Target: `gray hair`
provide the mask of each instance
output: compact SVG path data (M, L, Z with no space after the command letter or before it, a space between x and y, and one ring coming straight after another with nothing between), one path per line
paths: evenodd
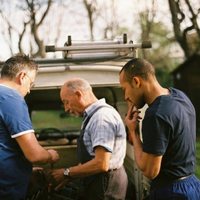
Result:
M65 82L64 86L65 86L73 92L77 92L75 91L80 90L84 92L85 91L91 90L92 92L92 88L89 83L89 82L84 79L80 78L73 78L75 79L71 79L66 82Z
M2 67L1 73L1 77L3 78L6 77L12 80L13 79L21 72L24 71L29 71L33 70L37 71L38 69L38 65L31 59L27 55L23 54L18 54L14 56L9 58L9 59L5 61Z

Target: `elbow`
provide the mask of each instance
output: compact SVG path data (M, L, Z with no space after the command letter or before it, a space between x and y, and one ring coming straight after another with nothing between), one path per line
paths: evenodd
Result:
M145 173L144 171L143 175L149 179L152 180L155 178L157 178L155 177L159 174L149 173Z
M102 172L108 172L109 170L109 166L103 166L102 168Z
M102 173L103 172L108 172L109 170L109 165L102 165L100 169Z
M161 161L161 157L158 158L158 160L157 158L155 162L155 158L153 163L150 159L148 161L147 159L145 163L144 161L142 167L140 167L141 171L142 171L144 176L151 180L155 179L158 175L160 173Z
M98 161L98 164L97 164L100 172L108 172L109 168L109 163L100 161Z
M143 171L143 175L149 179L152 180L156 178L158 176L159 172L158 170L145 170L147 171Z

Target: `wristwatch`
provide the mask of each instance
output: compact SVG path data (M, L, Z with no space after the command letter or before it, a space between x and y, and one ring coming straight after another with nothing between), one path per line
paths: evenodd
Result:
M70 170L68 169L70 168L65 168L64 170L64 174L63 172L64 176L68 176L69 177Z

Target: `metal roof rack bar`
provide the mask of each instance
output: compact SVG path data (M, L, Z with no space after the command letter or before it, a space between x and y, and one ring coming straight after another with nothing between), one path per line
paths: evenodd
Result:
M150 41L144 41L144 42L137 44L109 44L101 45L103 44L97 45L99 44L93 45L76 45L60 47L50 46L46 46L46 52L66 51L80 51L91 50L89 51L98 50L106 50L123 49L127 49L144 48L151 48L152 46Z

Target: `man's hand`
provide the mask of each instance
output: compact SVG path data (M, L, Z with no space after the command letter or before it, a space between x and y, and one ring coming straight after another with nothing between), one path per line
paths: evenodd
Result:
M133 105L131 106L129 106L128 112L125 118L125 123L129 131L129 139L132 144L133 144L136 132L138 135L139 133L139 122L141 119L140 115L139 117L140 111Z
M71 181L71 178L67 176L64 176L64 168L60 168L62 169L58 169L52 170L50 171L52 186L54 189L54 190L58 190L61 189Z
M137 109L135 106L131 106L130 108L129 106L128 112L125 118L125 122L130 132L134 132L138 127L139 123L139 120L141 120L141 117L139 115L140 111L138 110Z
M50 160L51 158L50 163L53 163L59 160L59 154L57 153L58 152L52 149L48 149L50 150L47 150L51 156Z
M66 178L66 179L57 185L55 186L54 190L57 191L61 189L71 181L71 179Z

